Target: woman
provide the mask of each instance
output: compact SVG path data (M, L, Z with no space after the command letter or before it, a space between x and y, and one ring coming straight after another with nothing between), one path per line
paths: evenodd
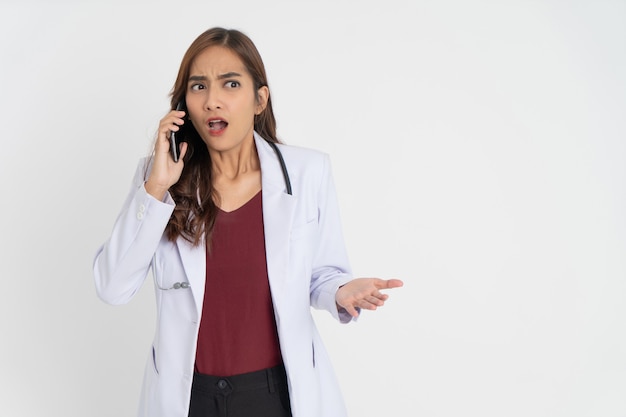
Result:
M338 207L328 156L320 152L279 144L266 76L261 57L251 40L239 31L213 28L200 35L186 51L171 96L172 109L182 102L182 110L171 110L160 122L153 155L139 163L133 185L108 241L95 253L94 270L97 293L106 303L119 304L128 302L138 290L151 269L156 285L157 327L144 378L139 415L152 417L215 416L249 416L340 417L346 414L340 391L309 308L325 309L343 324L357 318L361 309L376 310L388 298L380 290L402 286L402 281L371 278L352 279L341 232ZM177 162L170 153L170 132L182 141Z

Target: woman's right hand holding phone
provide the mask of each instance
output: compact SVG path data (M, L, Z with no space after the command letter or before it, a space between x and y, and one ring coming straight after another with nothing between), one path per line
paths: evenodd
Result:
M158 200L162 201L169 188L179 180L184 166L183 159L187 149L187 143L183 141L180 145L180 155L177 162L174 161L170 152L170 138L171 131L178 132L181 126L184 122L185 111L179 110L172 110L160 121L155 146L153 166L148 179L145 184L146 191Z

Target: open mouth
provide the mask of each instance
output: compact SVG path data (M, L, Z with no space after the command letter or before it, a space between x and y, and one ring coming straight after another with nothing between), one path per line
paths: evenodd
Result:
M228 126L228 122L225 121L221 119L213 119L208 122L208 127L210 131L219 131L223 130Z

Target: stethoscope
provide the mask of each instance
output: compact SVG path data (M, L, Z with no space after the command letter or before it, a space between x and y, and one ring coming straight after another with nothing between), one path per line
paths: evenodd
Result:
M275 142L266 141L274 150L278 158L281 168L285 183L287 194L292 195L292 190L291 186L290 179L284 159L278 147ZM189 289L191 285L187 282L178 282L174 283L171 287L167 288L160 286L156 279L156 275L153 263L153 277L155 286L159 289L165 291L170 290Z
M278 148L278 146L273 142L267 141L274 150L279 160L285 183L287 194L292 195L292 190L289 176L285 162L283 158L282 154Z

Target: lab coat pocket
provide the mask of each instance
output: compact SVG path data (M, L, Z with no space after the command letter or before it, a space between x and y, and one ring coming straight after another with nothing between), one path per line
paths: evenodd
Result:
M290 238L293 242L293 240L298 240L309 237L313 236L315 234L317 225L316 219L312 219L303 224L299 225L293 227L290 234Z
M175 269L171 266L169 267L164 263L157 264L156 260L153 264L153 273L156 290L178 292L175 290L186 290L190 288L190 285L186 277L182 271L183 268Z

